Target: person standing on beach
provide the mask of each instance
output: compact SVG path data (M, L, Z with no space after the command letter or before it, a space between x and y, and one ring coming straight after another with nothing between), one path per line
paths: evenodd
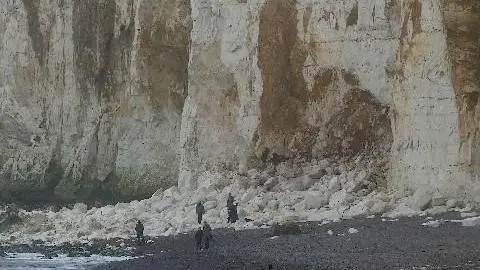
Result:
M230 192L228 195L227 202L227 211L228 215L227 219L227 223L233 223L232 220L234 208L234 197L233 197Z
M201 227L200 227L195 234L196 247L196 251L200 251L202 247L203 232Z
M227 208L231 208L229 207L233 206L234 200L234 198L231 193L228 194L227 203Z
M143 233L144 229L144 225L142 224L140 220L138 220L136 225L135 230L137 235L137 239L140 244L143 244L144 240L144 236Z
M204 243L205 249L208 249L209 247L209 243L213 238L212 234L212 230L209 224L205 221L204 222L203 229Z
M238 219L238 213L237 209L238 207L238 203L234 203L236 204L233 204L230 213L231 211L230 216L230 221L231 223L235 223Z
M201 224L203 215L205 212L205 210L203 204L200 202L198 202L196 206L196 211L198 220L198 224Z

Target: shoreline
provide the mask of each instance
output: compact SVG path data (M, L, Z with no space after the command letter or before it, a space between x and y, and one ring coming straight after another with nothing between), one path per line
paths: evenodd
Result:
M129 269L268 269L268 264L272 264L274 269L417 269L423 267L423 269L470 269L480 266L480 251L477 240L480 236L480 227L464 227L454 222L445 222L435 226L424 226L425 222L436 220L456 220L461 216L458 212L422 217L403 217L390 221L384 221L380 218L359 218L324 224L313 222L298 223L302 233L293 235L283 235L272 237L271 228L239 231L229 230L218 230L213 232L216 242L211 250L199 253L193 252L193 235L181 235L176 238L168 238L165 242L158 245L156 251L152 256L121 262L115 262L94 268L98 270Z
M32 253L43 253L47 258L65 254L69 256L89 256L94 254L117 257L127 256L139 258L126 261L110 263L93 268L98 270L113 269L147 269L151 267L158 269L252 269L267 269L268 264L272 263L275 269L344 269L348 268L359 269L394 269L431 266L437 269L445 269L480 258L477 240L480 236L480 227L463 227L457 222L451 222L462 218L462 213L451 211L443 214L411 217L403 217L387 220L380 217L370 218L363 217L328 223L312 222L297 222L301 229L301 234L272 237L272 228L262 228L243 230L236 230L232 228L213 229L214 240L212 249L198 253L194 251L193 232L179 234L168 236L152 237L146 236L147 243L143 246L136 245L134 235L129 239L118 238L106 240L99 239L87 244L73 245L69 243L57 246L46 246L39 242L27 245L0 246L0 254L13 252ZM432 226L421 225L432 222ZM471 267L461 268L456 269L471 269Z

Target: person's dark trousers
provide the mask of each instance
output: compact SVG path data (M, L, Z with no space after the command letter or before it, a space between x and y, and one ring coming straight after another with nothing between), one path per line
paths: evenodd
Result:
M198 215L198 224L201 224L202 220L202 215Z
M209 239L207 239L209 238L205 239L205 249L208 249L209 247Z
M143 234L137 233L137 240L139 244L143 244L144 242L144 238Z
M227 222L229 223L233 223L233 213L232 209L228 209L228 215Z
M196 249L197 251L201 250L202 244L202 242L201 241L197 241L196 244Z

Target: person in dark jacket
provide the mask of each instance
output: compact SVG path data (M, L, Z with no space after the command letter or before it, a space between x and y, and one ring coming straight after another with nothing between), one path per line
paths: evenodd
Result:
M205 210L203 204L200 202L198 202L196 206L196 211L198 220L198 224L201 224L203 216L203 215L205 212Z
M234 198L231 194L231 193L228 194L227 203L227 209L231 207L232 205L233 207L234 199Z
M235 223L238 219L238 213L237 209L238 207L238 203L236 203L232 205L232 207L230 215L231 215L230 217L230 221L231 223Z
M197 251L201 250L202 246L202 244L203 236L204 236L202 228L198 228L197 232L195 234L196 247L196 251Z
M233 223L232 220L233 213L234 209L234 198L231 193L228 193L227 204L227 211L228 215L227 219L227 223Z
M203 229L204 243L205 249L208 249L209 247L210 240L214 239L213 238L212 234L212 230L209 224L205 221L204 222Z
M144 225L140 222L142 221L138 220L135 229L136 233L138 242L141 243L145 242L144 241L144 234L143 236L144 229Z

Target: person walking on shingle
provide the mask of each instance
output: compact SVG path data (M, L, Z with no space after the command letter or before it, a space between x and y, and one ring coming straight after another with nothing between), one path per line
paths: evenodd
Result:
M212 231L212 230L209 224L205 221L204 220L203 231L204 241L204 245L205 249L208 249L209 247L210 240L213 240Z
M200 251L202 247L203 233L203 231L201 227L199 228L198 229L195 234L196 250L196 251Z
M142 224L140 220L138 220L135 229L137 237L137 240L139 244L143 244L145 240L143 233L144 231L144 225Z

